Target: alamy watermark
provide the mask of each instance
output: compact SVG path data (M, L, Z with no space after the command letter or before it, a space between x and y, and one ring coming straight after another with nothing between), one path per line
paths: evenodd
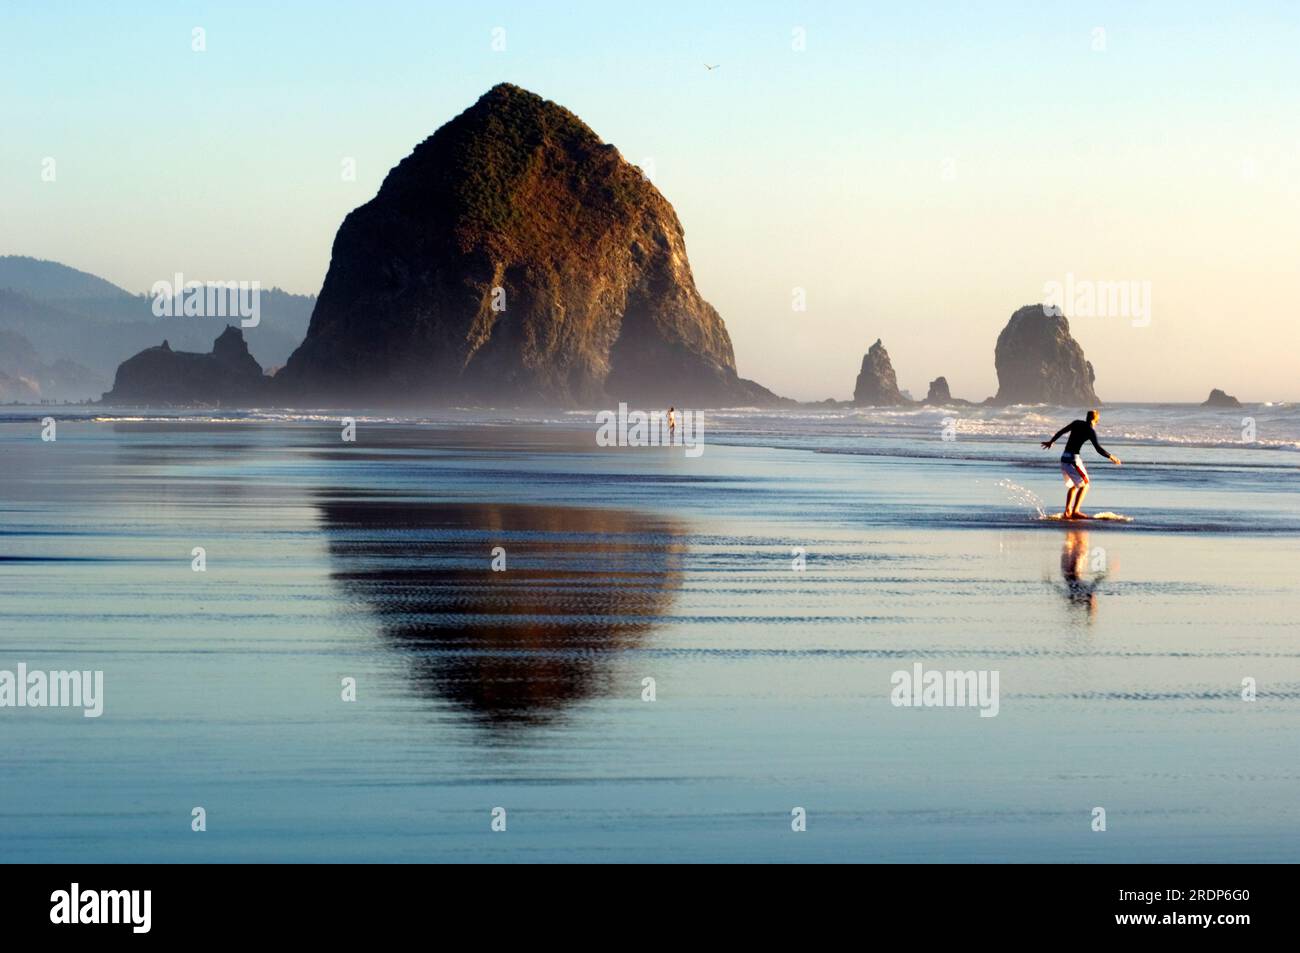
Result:
M29 670L26 663L18 663L16 671L0 670L0 708L42 708L49 707L82 708L84 717L97 719L103 712L104 696L103 689L104 671L55 671Z
M155 317L239 317L241 328L256 328L260 322L260 281L234 281L186 282L182 273L175 273L172 281L162 280L155 282L151 288L152 310Z
M78 882L72 882L68 890L56 890L51 895L50 923L57 925L129 925L136 934L148 933L151 928L151 890L103 890L83 889Z
M999 672L986 670L974 671L926 669L917 661L911 669L895 671L891 677L891 703L896 707L978 707L980 717L996 717L1000 709L999 686Z
M1151 323L1152 285L1150 281L1125 280L1115 281L1096 281L1076 278L1072 272L1067 272L1064 282L1052 280L1045 283L1043 289L1043 306L1046 313L1074 318L1128 318L1136 328L1148 327Z
M607 410L598 412L596 416L597 429L596 444L603 447L634 447L683 446L687 457L699 457L704 451L704 421L702 412L674 410L649 412L629 409L627 403L620 403L617 411Z

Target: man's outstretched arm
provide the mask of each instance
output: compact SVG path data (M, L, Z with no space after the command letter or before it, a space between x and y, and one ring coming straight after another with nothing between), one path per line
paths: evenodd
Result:
M1098 441L1094 430L1090 437L1090 441L1098 453L1109 460L1112 464L1120 465L1121 461L1116 457L1103 449Z
M1072 425L1068 424L1062 428L1049 440L1041 443L1044 449L1049 449L1055 441L1059 439L1070 430L1071 426Z

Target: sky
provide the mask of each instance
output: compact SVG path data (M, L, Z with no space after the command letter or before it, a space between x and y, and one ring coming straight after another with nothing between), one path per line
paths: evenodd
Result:
M178 271L195 280L252 280L306 294L320 291L335 231L347 213L373 196L389 168L498 81L514 82L570 108L631 161L647 168L682 220L697 286L727 321L741 374L796 399L849 398L865 349L882 338L904 387L920 398L932 378L945 375L955 396L980 400L996 391L993 344L1012 312L1067 284L1076 293L1062 306L1095 371L1102 400L1200 401L1216 386L1247 400L1300 400L1300 3L1183 3L541 2L96 3L5 0L0 15L0 252L58 260L140 293ZM1106 295L1122 282L1132 292L1127 302Z

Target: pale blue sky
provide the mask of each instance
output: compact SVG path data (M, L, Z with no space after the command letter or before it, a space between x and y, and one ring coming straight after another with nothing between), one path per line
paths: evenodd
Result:
M656 182L681 216L698 285L731 328L741 372L793 397L848 397L865 347L883 337L904 386L923 394L928 379L945 373L956 395L979 399L994 391L992 343L1011 312L1072 272L1078 280L1152 282L1151 326L1135 328L1125 317L1075 317L1073 328L1096 366L1103 399L1200 399L1215 385L1252 399L1300 399L1294 368L1300 291L1300 4L1253 2L1238 10L1212 3L328 3L56 3L9 0L0 9L0 182L0 252L58 259L139 291L178 270L197 279L250 279L300 292L318 291L338 224L418 142L500 80L515 82L569 107L637 164L653 163ZM341 181L342 158L357 159L357 181ZM793 288L806 288L808 311L791 311ZM205 28L207 52L191 51L192 28ZM793 28L806 29L807 50L792 50ZM55 158L56 181L41 181L44 158ZM505 28L506 51L491 49L493 28ZM1094 50L1096 27L1105 30L1105 51Z

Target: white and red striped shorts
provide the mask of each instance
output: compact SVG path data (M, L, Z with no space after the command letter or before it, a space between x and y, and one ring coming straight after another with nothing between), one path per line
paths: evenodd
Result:
M1066 454L1061 457L1060 465L1063 477L1067 485L1075 487L1080 487L1085 485L1090 481L1081 456L1077 454Z

